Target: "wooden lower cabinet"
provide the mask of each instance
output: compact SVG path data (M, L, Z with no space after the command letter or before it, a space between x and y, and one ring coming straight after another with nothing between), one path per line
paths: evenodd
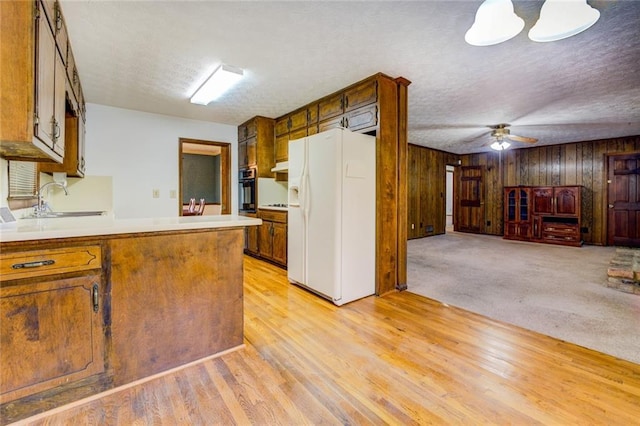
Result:
M66 247L59 244L46 248L46 244L27 245L15 247L3 245L0 257L0 366L0 418L10 422L70 401L94 394L105 389L109 380L106 376L106 324L104 312L108 292L103 278L101 245L75 245Z
M287 262L287 211L281 211L261 209L258 213L258 217L263 221L262 225L255 227L248 227L245 236L245 253L252 255L271 262L286 268Z
M243 227L222 228L110 235L102 237L59 239L0 243L0 424L10 423L142 378L241 346L243 342Z
M2 366L0 384L3 403L70 382L76 381L104 371L104 335L102 328L100 298L101 276L97 275L46 280L36 283L3 287L0 292L1 334L3 345L0 357Z

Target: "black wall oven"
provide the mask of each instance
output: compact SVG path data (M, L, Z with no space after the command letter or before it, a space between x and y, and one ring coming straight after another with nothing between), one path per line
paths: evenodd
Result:
M256 168L251 168L249 169L244 169L239 171L239 212L256 212Z

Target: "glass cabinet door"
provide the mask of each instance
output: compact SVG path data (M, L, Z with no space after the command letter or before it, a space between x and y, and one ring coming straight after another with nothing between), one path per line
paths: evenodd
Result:
M528 195L527 191L523 190L520 190L519 211L519 220L522 221L527 221L528 219Z
M507 218L510 222L516 219L516 191L511 189L508 193L507 198Z

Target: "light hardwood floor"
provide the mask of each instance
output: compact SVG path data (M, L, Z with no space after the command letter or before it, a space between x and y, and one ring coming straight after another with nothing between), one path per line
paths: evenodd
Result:
M339 308L287 282L285 271L248 257L245 261L245 348L180 370L132 387L119 390L91 401L72 405L31 422L35 424L209 425L214 424L298 425L303 424L605 424L636 425L640 418L640 366L439 303L408 292L392 294L383 298L370 297Z

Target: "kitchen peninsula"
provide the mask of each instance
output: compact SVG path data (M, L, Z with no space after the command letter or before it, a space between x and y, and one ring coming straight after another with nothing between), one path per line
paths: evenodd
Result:
M0 304L2 349L1 353L0 416L4 421L13 421L105 390L141 379L188 363L242 347L243 341L243 261L244 227L259 225L260 219L222 215L163 218L116 220L108 216L20 220L17 225L0 231Z

